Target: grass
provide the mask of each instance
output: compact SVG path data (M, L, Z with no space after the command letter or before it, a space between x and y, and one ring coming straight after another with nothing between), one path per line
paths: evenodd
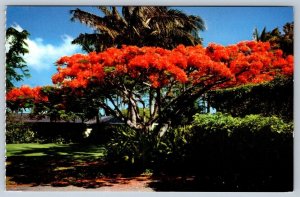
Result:
M53 156L69 157L78 160L82 159L86 160L95 159L104 157L105 153L105 149L101 146L94 145L70 144L53 144L55 143L47 144L42 144L31 143L27 144L7 144L6 147L6 155L8 158L11 157L21 156L30 157Z

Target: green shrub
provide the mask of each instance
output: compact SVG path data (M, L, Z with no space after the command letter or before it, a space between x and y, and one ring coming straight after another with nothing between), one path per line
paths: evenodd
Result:
M210 105L218 111L224 113L228 113L234 116L238 116L243 117L250 114L260 114L264 116L270 116L275 115L286 120L291 121L293 120L293 82L293 77L286 78L282 77L276 77L273 81L265 83L259 84L255 84L245 85L237 87L232 88L215 90L208 93L209 101Z
M110 141L106 144L107 154L107 160L112 163L120 165L125 165L127 170L131 167L135 170L144 170L153 163L153 159L155 152L155 148L157 145L154 138L151 134L140 131L133 130L126 126L122 125L118 126L111 127L112 136Z
M222 174L226 173L243 175L247 174L252 176L251 173L254 175L275 176L280 177L288 181L292 181L293 167L293 124L284 122L283 120L277 117L263 117L259 115L250 115L243 118L234 118L229 115L218 114L210 114L206 115L200 114L195 115L193 125L190 130L191 136L185 151L187 155L184 163L192 170L201 171L205 168L205 172L218 173Z
M243 118L235 118L229 115L219 113L215 114L195 114L193 125L169 129L161 138L157 138L150 133L144 133L141 131L136 131L124 126L113 127L111 131L113 136L107 145L108 155L108 161L147 168L166 169L177 171L183 168L190 170L196 170L200 166L204 166L211 169L215 168L220 170L230 166L233 167L242 162L251 162L255 155L259 156L258 161L269 163L265 158L270 158L277 154L281 157L291 153L292 143L293 123L286 123L278 117L263 117L259 115L250 115ZM230 161L238 161L234 164ZM223 167L218 167L221 163ZM181 165L185 167L180 168Z
M222 131L226 131L230 136L234 132L238 132L242 129L247 129L252 132L262 132L266 130L273 132L282 133L280 132L289 133L293 133L293 124L284 122L283 120L275 116L268 117L264 117L260 115L248 115L243 118L237 117L233 117L230 115L225 115L221 113L217 113L215 114L198 114L194 115L194 120L193 125L204 131L211 132Z
M36 134L37 135L35 131L33 131L30 124L18 123L10 123L6 125L6 143L26 143L37 142L36 138Z
M184 147L187 142L185 138L186 134L184 133L186 130L182 128L175 129L169 130L163 137L159 138L150 132L137 131L129 128L125 126L114 126L111 131L112 132L112 136L111 140L107 143L107 158L109 162L125 165L128 167L132 167L135 169L139 169L143 170L151 168L159 168L164 166L164 164L170 161L175 164L178 158L180 161L183 154Z

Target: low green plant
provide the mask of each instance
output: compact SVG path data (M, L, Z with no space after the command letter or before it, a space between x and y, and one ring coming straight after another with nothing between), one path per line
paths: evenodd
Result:
M17 122L15 123L9 122L11 123L7 123L6 128L6 143L22 143L37 142L36 136L36 132L31 129L31 125L29 124L25 124L21 122Z

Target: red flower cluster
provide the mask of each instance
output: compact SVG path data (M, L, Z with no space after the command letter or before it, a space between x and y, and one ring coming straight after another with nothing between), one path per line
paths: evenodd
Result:
M215 44L210 44L206 49L200 46L190 47L186 47L182 45L172 50L168 50L154 47L148 47L124 46L120 49L112 48L98 54L94 52L87 55L78 54L68 57L63 57L57 62L58 68L58 73L54 75L52 79L54 84L59 84L63 86L74 88L81 87L87 87L91 82L105 85L105 81L116 79L116 77L127 75L133 78L138 77L144 81L149 81L154 88L161 87L174 80L180 83L189 83L196 84L201 82L209 77L215 81L226 78L231 80L225 85L237 85L251 82L256 83L272 79L278 73L289 75L293 74L293 56L283 58L281 50L272 51L269 43L251 41L247 41L232 45L227 47Z
M25 103L33 103L31 102L38 103L46 102L48 101L48 97L42 93L41 89L43 88L39 87L36 87L32 88L28 86L24 85L19 88L14 88L9 91L6 95L6 100L18 103L19 108L20 107L24 107L25 105Z

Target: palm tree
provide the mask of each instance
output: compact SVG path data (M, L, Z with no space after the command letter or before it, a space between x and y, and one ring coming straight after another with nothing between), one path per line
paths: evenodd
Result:
M95 32L91 34L81 34L71 43L81 45L83 49L88 52L95 51L102 51L109 47L121 47L121 45L152 46L156 46L171 49L180 44L189 45L195 45L203 43L197 32L205 30L204 22L199 16L187 15L181 11L162 6L158 7L136 7L124 6L121 8L122 14L118 11L117 7L111 7L99 6L98 9L103 13L103 17L81 10L82 9L71 10L72 17L72 21L78 20L80 22L89 26L95 30Z
M291 23L287 23L283 26L283 30L284 34L281 40L281 47L283 51L287 54L294 54L294 43L293 45L294 37L294 24L293 22Z
M254 29L253 35L253 39L256 41L267 41L266 36L266 28L265 26L261 33L260 34L257 28Z
M271 45L273 49L282 49L285 55L289 55L293 54L293 50L294 30L294 23L292 22L290 23L286 23L283 27L283 33L281 32L280 31L278 27L268 32L266 31L266 27L265 27L260 34L257 29L256 27L253 34L253 39L256 41L261 41L266 42L266 41L270 42Z

